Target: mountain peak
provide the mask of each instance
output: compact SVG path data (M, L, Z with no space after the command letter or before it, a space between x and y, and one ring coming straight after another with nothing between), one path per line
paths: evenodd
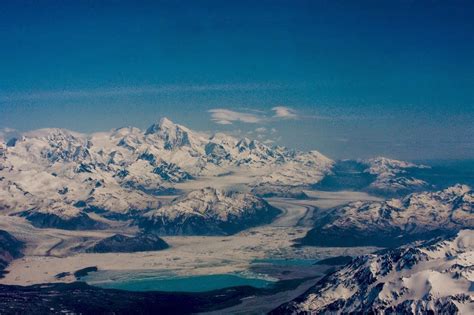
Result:
M459 183L445 189L444 192L446 193L450 193L458 195L462 195L467 193L472 190L470 189L472 188L467 185Z
M153 124L146 130L145 135L152 134L154 134L160 131L170 130L175 129L179 126L180 128L180 126L174 123L169 119L166 117L162 117L159 122Z
M172 127L176 126L176 124L166 117L164 117L160 119L159 124L160 127Z

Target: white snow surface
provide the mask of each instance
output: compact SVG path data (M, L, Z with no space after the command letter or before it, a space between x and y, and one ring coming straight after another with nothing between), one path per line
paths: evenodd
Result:
M439 229L444 230L468 228L474 228L474 193L469 186L458 184L441 191L417 193L411 194L401 199L392 199L384 201L360 201L352 202L347 205L334 210L331 221L325 225L322 229L353 229L359 231L367 231L378 230L387 232L394 229L398 229L404 233L420 233Z
M183 216L187 217L196 216L202 216L208 218L214 218L222 221L226 221L230 215L236 217L258 215L258 210L263 208L267 205L264 200L250 193L234 192L228 192L208 187L200 190L193 191L183 196L179 197L168 205L166 205L158 209L148 212L143 216L151 219L165 217L170 220Z
M0 210L4 214L18 213L29 210L55 213L64 218L76 217L79 212L73 205L82 200L88 206L111 212L126 213L130 211L145 211L158 208L160 203L156 195L173 187L177 183L202 177L212 178L230 171L240 174L255 173L265 173L265 177L255 177L250 185L265 183L275 183L287 185L298 185L316 183L331 169L333 162L318 152L299 152L277 147L272 148L256 140L239 139L223 134L208 135L174 123L164 117L160 122L152 125L145 131L132 127L119 128L108 132L101 132L88 135L57 128L35 130L22 134L14 146L7 147L3 142L0 149Z
M409 162L391 159L383 157L377 157L361 161L365 164L367 164L367 168L365 172L376 176L375 181L370 186L375 189L389 191L421 189L429 187L429 185L426 181L419 179L407 176L406 175L408 169L416 169L429 168L429 166L417 164Z
M454 237L426 242L422 244L417 243L392 250L386 253L373 254L357 257L353 261L337 272L319 282L300 298L279 308L289 314L311 314L328 313L337 314L374 312L375 313L407 313L420 314L432 311L436 314L441 313L451 313L472 314L474 310L474 293L472 289L472 283L474 275L474 230L462 230Z

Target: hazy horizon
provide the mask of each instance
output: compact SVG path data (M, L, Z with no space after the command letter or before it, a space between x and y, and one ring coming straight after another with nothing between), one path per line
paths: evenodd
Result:
M0 33L3 43L0 58L0 128L13 128L22 131L56 126L86 133L131 125L142 129L165 116L192 129L256 137L301 150L316 149L333 158L362 158L381 155L401 159L474 159L474 61L474 24L472 2L431 3L401 2L384 3L365 1L363 6L335 1L286 1L225 3L214 1L198 3L175 2L155 3L146 1L140 4L118 1L111 5L80 1L73 3L46 1L40 5L29 1L17 1L4 5L0 13Z

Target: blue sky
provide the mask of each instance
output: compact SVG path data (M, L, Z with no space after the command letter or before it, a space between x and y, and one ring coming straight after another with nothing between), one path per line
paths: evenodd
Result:
M0 7L0 126L24 130L46 127L62 127L84 132L90 132L128 125L144 128L164 116L198 130L231 132L302 149L317 149L334 158L354 158L382 155L405 159L474 158L474 1L268 1L100 1L4 1Z

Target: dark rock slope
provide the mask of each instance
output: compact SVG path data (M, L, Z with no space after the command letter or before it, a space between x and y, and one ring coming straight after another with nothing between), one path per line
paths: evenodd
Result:
M3 277L4 271L3 271L10 262L16 258L21 257L21 252L24 246L22 242L18 240L6 231L0 230L0 278Z
M131 252L152 251L156 251L165 249L170 246L162 239L156 235L152 233L141 233L136 236L132 237L119 234L116 234L110 237L101 240L93 246L86 251L90 252L97 253L122 252Z

